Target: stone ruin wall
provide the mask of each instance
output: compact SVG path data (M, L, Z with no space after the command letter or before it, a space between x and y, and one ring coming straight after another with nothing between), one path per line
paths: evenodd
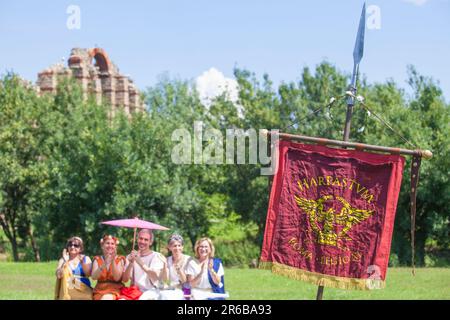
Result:
M128 116L135 112L141 112L145 110L145 106L140 96L140 93L130 78L121 74L116 66L112 63L103 49L99 48L86 49L78 48L73 48L68 61L68 68L61 63L56 64L46 69L38 74L37 87L39 94L46 93L55 93L57 88L58 80L62 77L74 77L81 84L85 99L91 94L95 96L97 103L100 104L105 101L113 106L113 114L118 108L122 108Z

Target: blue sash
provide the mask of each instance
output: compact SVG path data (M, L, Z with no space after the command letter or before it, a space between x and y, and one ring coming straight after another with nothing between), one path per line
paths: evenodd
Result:
M208 269L208 278L211 286L214 293L225 293L224 277L222 274L221 278L221 282L222 286L221 287L218 285L213 282L215 281L213 281L210 273ZM217 258L213 258L213 270L217 273L219 269L219 268L222 263L221 259Z
M76 275L80 276L80 281L86 285L86 286L91 287L91 285L90 281L86 276L83 269L82 268L81 262L80 262L75 269L71 269L71 270L74 275ZM84 263L86 260L86 255L83 259Z

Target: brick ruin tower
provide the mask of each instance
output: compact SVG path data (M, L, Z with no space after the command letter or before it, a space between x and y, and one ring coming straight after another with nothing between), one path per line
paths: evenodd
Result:
M129 77L120 74L119 70L111 61L105 51L100 48L85 49L79 48L72 48L70 56L68 60L68 68L61 63L56 64L46 69L38 74L37 86L39 93L56 93L58 79L62 77L74 77L81 84L85 99L91 94L95 96L98 104L102 103L103 99L113 106L112 112L122 107L128 116L135 112L141 112L145 110L145 105L141 99L140 94L133 82Z

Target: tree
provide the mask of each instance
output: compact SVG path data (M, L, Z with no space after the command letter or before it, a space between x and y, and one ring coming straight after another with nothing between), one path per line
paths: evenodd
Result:
M392 124L397 134L391 131L368 111L357 104L354 113L352 121L351 140L365 143L406 148L415 148L399 135L401 135L421 148L433 150L435 157L430 161L423 161L418 199L417 238L416 244L418 264L423 266L426 243L432 243L448 249L449 212L444 204L449 200L448 179L449 161L447 156L448 150L449 109L442 96L442 92L432 80L419 75L414 68L409 68L410 81L415 93L414 98L409 98L392 80L382 84L369 85L364 78L358 92L365 97L370 109ZM239 84L239 104L243 106L245 118L229 117L222 118L222 127L239 126L246 128L278 128L282 131L342 140L345 112L345 100L338 101L329 109L324 108L330 98L341 96L350 78L325 61L316 67L314 75L305 67L299 83L282 83L275 92L267 75L263 76L263 85L259 84L254 75L244 70L236 70L235 75ZM246 219L259 221L261 235L263 230L267 201L265 186L253 166L241 166L231 167L227 174L228 189L226 193L231 195L232 208ZM409 170L410 160L408 156L398 207L392 252L398 254L401 264L410 261L409 236L410 232L409 205ZM216 116L225 115L230 108L220 98L211 106L211 110L216 110Z
M11 245L14 259L18 261L20 245L25 241L31 244L35 260L56 258L68 236L79 235L85 240L87 252L98 252L98 240L104 232L112 232L119 236L124 249L129 250L130 230L100 226L100 221L137 215L167 226L188 238L192 246L199 237L208 235L216 239L226 261L239 264L244 261L237 254L250 259L258 257L257 245L262 243L269 193L269 178L260 174L261 164L221 164L217 165L175 164L170 156L177 141L172 141L172 132L183 128L193 137L193 122L201 121L204 129L218 129L225 138L227 129L279 129L284 132L338 139L342 139L346 108L345 99L339 99L329 108L325 108L331 97L341 98L350 77L327 62L322 62L313 71L304 67L299 82L283 82L276 88L267 74L260 81L249 71L236 69L234 73L239 86L238 102L229 101L225 93L214 99L209 107L202 106L193 83L164 78L146 92L147 112L127 116L120 112L111 117L109 104L98 105L92 97L85 100L80 86L74 80L62 80L55 95L38 95L13 75L6 75L0 82L0 223ZM448 249L450 220L446 205L449 200L449 108L438 85L431 79L422 76L413 68L409 68L410 81L414 94L411 98L394 82L370 84L364 79L358 89L372 112L356 104L352 120L351 140L371 144L408 148L413 148L405 139L434 152L434 159L422 162L418 199L417 238L418 264L423 264L426 246ZM408 157L396 217L392 250L403 264L410 262L409 235L409 159ZM391 131L373 116L373 111L387 120L404 138ZM203 141L203 149L212 141ZM156 233L157 239L167 235Z
M19 237L29 239L36 261L40 260L39 250L34 235L32 222L35 216L40 214L40 191L47 186L48 179L47 160L49 149L47 143L49 135L46 113L48 109L44 99L38 99L35 91L14 74L7 74L0 82L0 188L2 194L0 206L0 223L6 236L11 244L14 260L19 261L18 242Z

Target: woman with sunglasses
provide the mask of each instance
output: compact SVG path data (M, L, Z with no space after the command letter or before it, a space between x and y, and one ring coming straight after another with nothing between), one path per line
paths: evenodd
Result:
M110 235L105 235L100 241L101 247L104 255L95 257L92 266L91 278L98 281L93 292L93 300L116 300L120 295L121 288L125 286L124 285L121 280L125 268L125 257L117 254L117 246L119 242L117 238Z
M92 300L92 291L91 284L89 280L90 272L92 263L89 257L83 254L83 242L81 238L75 236L68 239L66 246L63 251L62 257L59 261L56 273L57 281L55 291L55 299L60 300Z

